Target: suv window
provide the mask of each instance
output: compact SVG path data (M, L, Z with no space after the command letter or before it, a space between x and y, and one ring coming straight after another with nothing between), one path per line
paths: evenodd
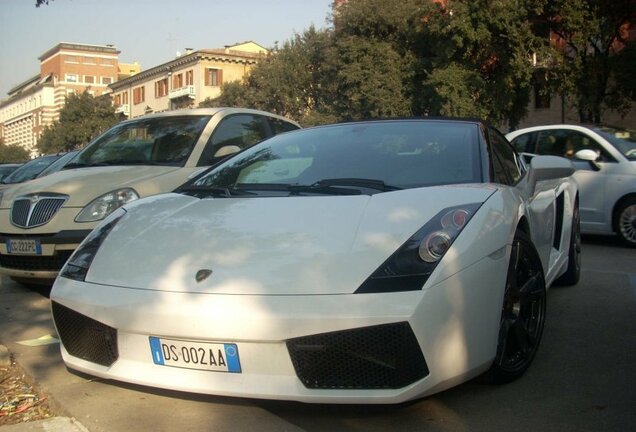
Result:
M489 136L491 144L492 156L494 167L495 181L504 184L514 184L519 181L525 172L524 167L517 154L505 138L496 130L489 128Z
M226 117L221 121L212 134L204 149L198 165L201 166L212 165L233 152L238 151L251 146L265 139L270 136L264 116L248 114L239 114Z
M271 128L275 135L278 134L295 130L299 129L299 127L292 123L287 122L277 118L269 118Z
M521 153L526 152L532 153L534 150L532 145L534 141L535 132L530 133L522 134L511 141L511 145L515 148L516 151Z
M599 144L592 138L578 131L562 129L556 129L552 130L547 130L539 132L537 154L561 156L572 159L578 150L589 149L594 151L601 156L599 161L607 162L613 160L612 156Z

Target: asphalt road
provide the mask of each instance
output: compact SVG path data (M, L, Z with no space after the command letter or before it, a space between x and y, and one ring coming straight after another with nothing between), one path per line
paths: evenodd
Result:
M487 431L500 430L531 431L621 431L636 430L636 250L623 248L611 237L586 237L583 246L583 270L581 282L573 287L553 287L548 294L548 314L542 344L531 368L522 379L504 386L492 386L470 382L428 398L396 406L335 406L225 398L164 391L99 380L69 372L63 365L57 344L31 347L15 343L54 333L49 311L49 300L36 292L27 290L3 277L0 282L0 341L14 353L18 361L53 399L53 406L61 414L76 418L90 431L226 431L256 430L261 431Z

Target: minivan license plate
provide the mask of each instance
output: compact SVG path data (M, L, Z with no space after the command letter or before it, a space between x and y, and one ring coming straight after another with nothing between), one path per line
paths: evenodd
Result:
M149 341L154 364L158 365L169 366L191 369L215 371L220 372L241 373L241 369L237 345L230 343L208 343L180 340L167 339L150 336Z
M39 239L8 239L6 242L7 252L10 254L39 255L43 254L42 253L41 246Z

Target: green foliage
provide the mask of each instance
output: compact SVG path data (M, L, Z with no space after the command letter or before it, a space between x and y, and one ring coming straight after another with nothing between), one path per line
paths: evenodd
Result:
M276 113L305 123L305 119L312 121L330 115L322 109L331 105L326 100L325 88L329 87L325 75L329 65L327 58L331 43L331 34L328 30L318 31L312 27L286 42L274 53L263 59L252 70L250 74L242 83L232 82L224 84L221 96L213 100L207 100L201 103L200 107L228 106L260 109Z
M570 97L576 102L581 122L601 123L604 110L611 109L626 112L634 98L634 85L633 81L636 58L634 54L634 42L627 41L627 30L625 26L632 22L636 13L636 3L628 0L613 1L597 0L555 0L548 3L546 12L551 18L551 29L560 39L560 45L553 52L554 63L550 71L553 84L557 91Z
M62 151L69 151L80 148L100 134L121 120L120 116L116 113L109 96L92 97L87 91L80 94L74 94L67 97L65 106L61 109L59 120L55 122L44 130L37 145L39 151L44 154L49 153L56 153Z
M453 114L480 117L497 124L507 123L514 128L525 115L530 95L533 70L530 54L544 51L548 41L536 35L532 23L537 22L537 15L541 10L541 1L507 0L492 1L488 0L451 1L446 6L427 16L421 27L422 47L420 58L420 67L427 72L423 80L422 97L417 102L421 111L437 115Z
M305 125L344 120L416 115L479 117L501 126L515 127L526 114L535 74L541 72L555 83L553 90L576 96L583 117L599 118L604 108L624 109L630 96L636 93L633 77L636 48L625 41L621 51L613 49L625 17L635 13L633 1L576 0L449 0L443 6L431 0L403 0L396 2L381 0L348 0L339 7L332 19L335 28L317 31L313 27L293 38L254 67L243 83L229 83L224 86L222 97L204 102L203 106L242 106L272 111L292 118ZM557 29L568 43L566 53L551 50L549 29ZM541 62L552 61L549 73L531 62L534 54Z
M21 162L26 161L30 159L30 152L22 146L16 145L5 145L4 141L0 138L0 163L10 163Z
M370 39L351 37L340 37L337 43L335 52L339 62L336 74L336 93L338 97L334 99L334 109L340 119L345 120L356 120L368 118L397 117L411 116L411 101L409 97L409 89L407 85L413 68L413 60L411 56L399 54L390 43Z

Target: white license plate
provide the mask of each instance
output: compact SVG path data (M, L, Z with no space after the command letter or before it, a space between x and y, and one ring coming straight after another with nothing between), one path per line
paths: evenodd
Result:
M10 254L39 255L43 254L42 253L41 244L38 239L8 239L6 242L7 252Z
M154 364L158 365L178 367L182 368L234 373L241 373L241 369L237 345L230 343L205 343L181 340L177 340L161 338L150 336L149 341Z

